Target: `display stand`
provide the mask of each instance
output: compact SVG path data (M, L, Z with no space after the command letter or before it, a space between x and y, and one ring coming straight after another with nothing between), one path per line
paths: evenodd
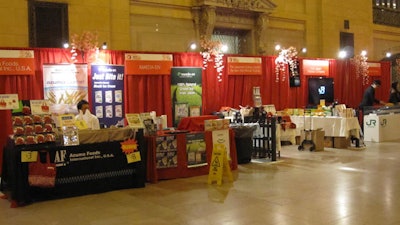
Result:
M211 161L212 151L213 146L212 143L212 131L204 131L204 137L206 145L206 149L207 165L198 167L189 167L188 164L186 148L186 133L168 134L161 132L157 135L169 136L167 135L176 135L177 143L177 166L170 168L157 168L156 159L156 136L146 136L147 154L147 181L154 183L158 182L160 180L172 179L204 175L208 174ZM229 138L230 146L229 153L230 159L229 163L231 170L237 169L237 157L235 139L233 130L229 129Z
M83 144L75 146L59 146L55 144L44 144L15 146L13 140L9 140L3 155L4 159L1 183L1 190L11 200L12 206L19 206L40 200L59 198L109 191L127 188L137 188L145 186L145 172L146 150L143 135L143 129L135 134L140 154L141 161L128 163L126 154L121 149L121 142L117 140L97 143ZM21 162L21 155L27 151L42 151L50 153L50 160L56 164L56 172L55 186L52 188L43 188L33 187L29 185L28 180L29 171L28 166L29 162ZM109 130L113 133L126 132L125 128L118 130Z

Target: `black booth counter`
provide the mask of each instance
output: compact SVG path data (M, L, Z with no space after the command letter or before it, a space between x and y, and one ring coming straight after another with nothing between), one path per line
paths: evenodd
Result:
M111 128L91 131L91 130L79 131L80 145L72 146L64 146L53 143L30 145L22 145L16 146L11 138L4 149L3 156L3 164L1 180L1 190L11 202L11 207L19 206L39 200L74 196L109 191L119 189L144 187L146 178L146 149L143 134L143 129L136 130L127 127L123 128ZM21 162L21 154L28 152L37 152L40 156L50 154L50 162L55 163L56 174L54 187L46 188L30 186L28 180L30 162ZM129 161L128 163L126 152L123 151L121 143L128 139L135 139L137 144L137 149L140 153L141 161Z

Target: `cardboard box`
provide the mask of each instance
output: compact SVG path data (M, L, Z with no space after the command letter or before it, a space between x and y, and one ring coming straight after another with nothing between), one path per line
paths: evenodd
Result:
M334 143L333 147L336 148L348 148L350 145L350 138L342 137L334 137Z
M333 144L334 140L333 142L333 137L324 137L324 147L329 148L333 148Z
M306 131L302 130L300 136L300 144L299 142L300 146L305 138L307 139L305 140L311 140L314 142L315 146L315 151L323 151L324 149L324 141L325 131L321 129L317 129L319 130ZM305 135L310 135L306 137Z

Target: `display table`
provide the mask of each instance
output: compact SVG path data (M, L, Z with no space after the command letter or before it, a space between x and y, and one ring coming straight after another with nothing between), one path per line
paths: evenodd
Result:
M147 181L155 183L159 180L180 178L196 176L203 175L207 175L209 172L209 167L211 160L213 146L212 137L212 133L213 132L209 131L204 132L204 137L206 144L206 149L207 165L198 167L193 167L189 168L188 166L186 148L186 133L174 134L159 134L159 136L164 136L175 135L177 140L177 167L167 168L157 168L156 157L156 136L146 136L147 152L148 155L147 160ZM233 130L229 130L230 156L230 166L232 170L237 169L237 161L236 148L234 134Z
M356 117L345 118L343 117L335 117L331 116L323 117L312 116L314 117L306 116L307 117L299 116L291 116L292 122L296 124L296 136L300 136L301 130L316 130L322 128L325 132L325 136L330 137L346 137L354 136L359 139L360 128L359 122Z
M399 136L398 130L400 127L400 114L387 114L381 115L373 114L369 114L364 116L364 141L379 142L396 140L400 139L400 134Z
M179 130L198 131L204 131L204 121L206 120L219 119L219 117L214 115L202 115L204 116L189 117L185 117L181 119L179 124L178 125L177 129Z
M142 160L134 163L127 163L127 159L125 154L121 149L121 142L124 140L116 140L115 137L110 141L97 143L83 144L76 146L58 146L55 144L46 144L15 146L14 141L10 139L4 150L3 157L4 161L3 166L1 184L1 190L12 202L12 206L17 206L26 204L37 200L41 200L81 195L109 191L119 189L145 187L146 171L145 165L146 155L145 143L142 130L133 134L125 129L113 130L104 130L99 131L105 133L110 132L115 134L120 132L119 137L128 137L135 136ZM56 172L55 187L51 188L41 188L29 186L28 179L28 162L21 162L21 154L25 151L33 151L48 152L50 155L50 161L56 163ZM120 134L127 131L128 136ZM109 138L113 135L107 135Z

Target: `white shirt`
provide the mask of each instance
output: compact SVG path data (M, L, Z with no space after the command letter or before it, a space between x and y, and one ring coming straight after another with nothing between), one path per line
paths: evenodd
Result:
M86 123L88 127L88 129L96 130L100 129L100 126L98 118L94 115L87 109L85 112L85 114L83 114L82 110L79 110L79 114L74 118L77 120L84 120Z

